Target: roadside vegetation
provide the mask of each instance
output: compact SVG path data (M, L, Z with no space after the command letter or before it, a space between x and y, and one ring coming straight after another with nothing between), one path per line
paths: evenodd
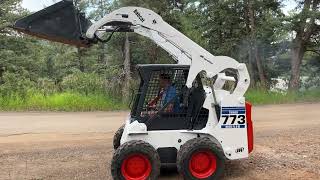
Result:
M128 107L126 102L121 99L120 93L115 90L117 89L108 89L104 87L104 82L97 74L76 72L71 75L64 78L62 82L58 84L47 79L42 79L37 83L20 77L12 73L5 73L3 77L5 81L0 87L0 111L99 111L122 110Z
M62 93L56 93L48 95L44 95L40 93L29 93L26 97L22 97L18 95L14 95L5 97L0 97L0 110L3 111L105 111L124 110L128 108L128 106L120 100L116 99L104 94L96 94L84 95L79 93L69 92L64 92Z
M18 94L13 94L9 96L0 96L0 111L104 111L125 110L129 110L129 103L125 102L118 98L113 97L104 93L87 94L87 95L75 92L70 92L54 93L47 95L45 95L39 92L30 92L22 96ZM246 94L246 100L250 102L254 105L277 104L289 103L314 102L320 102L320 89L313 90L309 90L301 92L279 92L263 91L254 89L250 89Z
M293 103L310 102L320 102L320 89L308 90L300 92L299 91L285 92L279 92L265 91L254 89L250 89L246 94L246 100L250 102L254 105L275 104Z

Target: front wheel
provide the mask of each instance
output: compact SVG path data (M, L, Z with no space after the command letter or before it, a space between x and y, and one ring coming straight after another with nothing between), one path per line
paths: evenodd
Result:
M156 150L148 143L141 141L134 140L125 143L120 146L115 152L111 164L111 173L114 180L155 180L159 176L161 163L160 162L160 158Z
M113 145L115 151L120 145L120 141L124 130L125 125L122 125L116 132L114 135L113 140Z
M205 138L198 138L192 139L188 141L181 147L177 157L177 161L178 171L183 175L184 179L191 180L195 180L199 179L208 180L218 179L223 173L225 168L225 160L224 155L221 148L216 144L208 138L204 137Z

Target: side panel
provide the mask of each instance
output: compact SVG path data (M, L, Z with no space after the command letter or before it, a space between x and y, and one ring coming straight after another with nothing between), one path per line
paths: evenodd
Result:
M142 133L138 134L137 133L133 134L128 134L127 129L128 128L125 128L124 133L121 139L121 144L133 140L142 140L149 143L156 149L166 147L173 147L179 150L181 145L182 145L187 141L189 140L197 137L197 134L189 133L185 133L184 130L179 131L179 130L158 131L147 131L146 133Z
M210 134L218 140L222 147L224 151L225 155L228 159L239 159L248 157L249 152L248 148L247 123L247 117L244 97L240 99L236 98L232 95L226 96L221 100L221 113L219 121L214 127L207 128L208 134ZM213 121L212 119L208 121Z

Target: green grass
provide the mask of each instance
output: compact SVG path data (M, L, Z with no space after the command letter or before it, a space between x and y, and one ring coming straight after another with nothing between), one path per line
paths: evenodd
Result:
M56 93L51 95L45 96L39 93L30 93L24 98L16 95L9 97L0 97L0 110L3 111L97 111L102 110L100 111L119 110L126 109L127 105L118 100L107 95L101 94L83 95L78 93L68 92L62 93Z
M83 95L79 93L71 92L57 93L46 96L40 93L28 93L25 99L18 95L13 95L9 97L0 97L0 111L104 111L121 110L128 109L128 106L119 99L111 97L105 94L100 93L100 94ZM313 90L302 92L292 92L284 93L265 91L254 89L250 89L246 94L246 100L250 102L255 105L268 104L297 103L295 102L320 102L320 89Z
M253 89L250 89L245 95L247 101L251 102L251 103L256 105L267 104L280 104L287 103L306 102L320 102L320 89L310 90L302 92L287 92L283 93L277 92L265 91Z

